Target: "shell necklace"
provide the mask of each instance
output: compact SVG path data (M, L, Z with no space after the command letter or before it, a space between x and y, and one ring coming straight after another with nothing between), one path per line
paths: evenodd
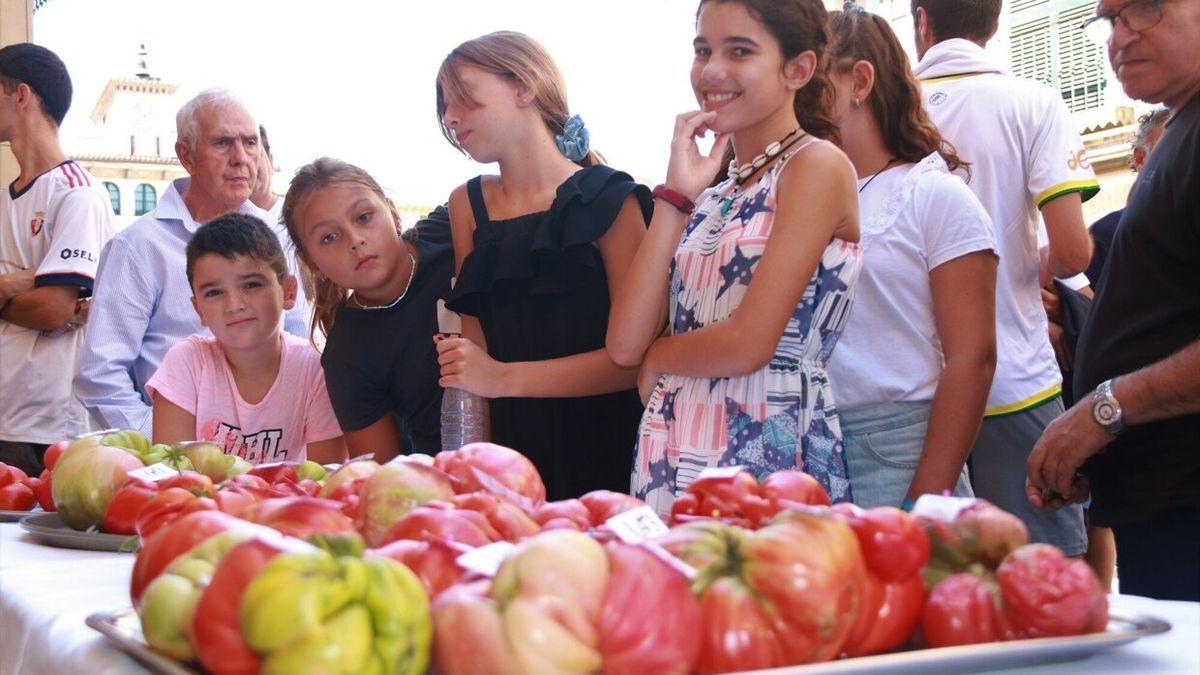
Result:
M723 217L727 214L736 198L740 195L742 186L745 181L764 167L779 157L807 134L798 127L790 131L782 138L769 144L764 151L749 162L739 166L735 159L730 161L727 171L727 176L735 182L734 188L729 195L722 200L720 209Z

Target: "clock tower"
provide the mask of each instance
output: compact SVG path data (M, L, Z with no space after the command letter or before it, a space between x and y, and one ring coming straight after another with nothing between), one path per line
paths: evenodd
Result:
M181 103L176 96L177 86L152 75L148 66L148 50L143 43L138 50L137 65L132 75L113 79L108 82L90 114L91 127L71 138L63 138L68 154L104 183L109 192L119 229L152 208L171 180L186 175L175 154L175 114Z

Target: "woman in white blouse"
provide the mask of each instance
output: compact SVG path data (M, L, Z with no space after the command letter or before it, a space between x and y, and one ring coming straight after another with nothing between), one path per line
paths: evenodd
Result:
M899 42L885 19L848 4L846 10L831 14L831 72L837 95L835 110L843 148L857 169L864 265L850 317L828 367L841 418L848 470L855 502L866 507L885 505L909 507L920 494L950 491L963 497L972 494L964 464L977 435L995 365L996 347L994 310L997 267L995 236L990 219L958 173L967 176L969 171L923 112L919 86Z

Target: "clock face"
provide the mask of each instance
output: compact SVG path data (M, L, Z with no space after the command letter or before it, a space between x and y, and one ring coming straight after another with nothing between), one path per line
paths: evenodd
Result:
M132 109L132 124L134 129L138 131L152 131L156 120L153 108L149 105L145 103L136 103Z

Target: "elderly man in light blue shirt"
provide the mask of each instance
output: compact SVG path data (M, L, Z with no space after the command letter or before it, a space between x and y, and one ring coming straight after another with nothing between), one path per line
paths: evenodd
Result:
M238 99L224 90L206 90L187 103L178 111L176 153L190 177L174 180L155 208L114 237L102 252L89 317L89 327L77 366L74 384L75 394L100 428L130 428L151 435L152 408L144 386L157 369L169 348L190 334L207 333L191 303L192 292L185 272L185 248L199 225L227 212L237 211L267 220L269 215L248 201L256 180L259 147L258 124ZM307 336L307 306L299 303L284 316L284 328L291 334Z

